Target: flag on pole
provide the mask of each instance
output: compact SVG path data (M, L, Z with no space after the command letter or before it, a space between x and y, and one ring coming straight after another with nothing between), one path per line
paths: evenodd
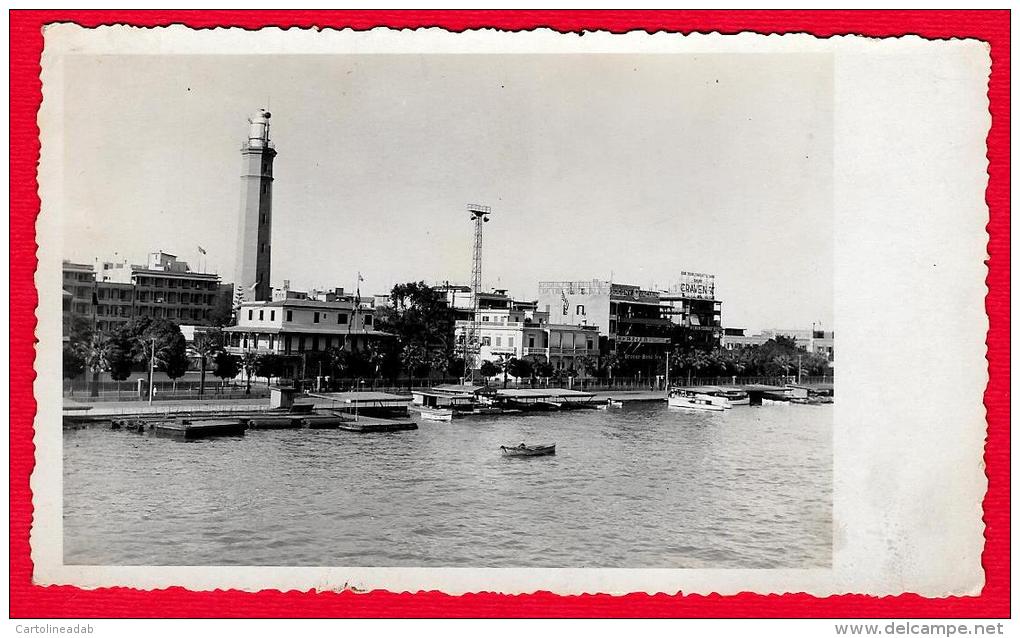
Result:
M207 254L205 249L199 245L200 246L197 246L199 254L205 255Z
M569 315L569 302L565 293L561 288L561 295L563 304L562 315Z
M364 281L364 280L359 270L357 277L356 291L355 302L356 310L360 305L361 301L360 290L360 282Z
M95 279L93 282L93 288L91 301L91 305L95 307L99 305L98 294L98 283Z
M256 280L256 282L250 286L249 290L252 291L253 291L256 289L260 282L260 280Z

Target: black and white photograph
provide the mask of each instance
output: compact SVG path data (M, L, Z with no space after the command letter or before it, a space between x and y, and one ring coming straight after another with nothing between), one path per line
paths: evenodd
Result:
M43 172L40 262L41 315L61 297L60 320L39 318L55 368L36 382L58 400L40 446L53 454L34 479L49 485L52 544L34 539L34 550L54 564L52 583L296 587L309 567L314 585L422 587L454 578L447 591L534 591L543 581L560 591L678 591L689 574L710 573L703 591L884 591L915 581L947 591L972 587L980 536L980 456L968 464L934 451L925 461L958 467L953 490L919 486L933 511L964 512L941 541L910 539L915 477L933 474L909 460L893 471L891 461L918 441L968 454L980 446L977 429L953 429L981 408L970 401L967 358L923 391L943 397L906 412L927 364L901 336L932 308L897 289L902 283L922 296L931 286L888 269L910 225L846 202L870 198L867 157L858 154L848 177L848 152L884 138L879 117L847 104L884 105L840 85L862 45L805 38L672 39L648 36L415 32L283 34L62 27L46 34L56 48L44 61ZM916 234L911 260L929 260L928 247L969 255L979 243L946 244L935 231L940 206L984 206L968 192L916 207L932 224ZM961 564L915 575L911 551L927 552L923 542L955 543ZM928 105L949 114L917 119L933 127L983 116L969 99ZM964 87L980 56L962 45L945 47ZM980 280L950 269L952 295L980 294ZM966 155L985 132L975 124L954 151ZM873 557L876 544L890 549L885 559L841 559L840 551ZM911 61L916 51L903 42L885 56ZM523 584L500 585L499 574L524 576ZM981 227L977 217L960 222L963 234ZM869 78L861 92L884 90Z

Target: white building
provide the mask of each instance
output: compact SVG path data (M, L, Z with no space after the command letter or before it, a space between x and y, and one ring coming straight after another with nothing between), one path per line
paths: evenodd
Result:
M238 314L238 325L223 329L228 334L227 351L241 356L247 353L276 354L293 358L290 371L296 372L303 356L310 352L324 352L336 347L356 352L362 350L374 339L392 338L390 334L375 330L375 318L372 310L356 306L351 300L331 301L317 301L305 299L283 299L273 301L247 302L241 305Z
M598 356L598 326L551 324L547 312L537 310L537 302L521 302L513 300L503 291L480 294L477 315L478 337L477 363L511 358L537 357L550 363L557 369L584 371L579 359L588 356ZM455 336L458 348L463 349L466 335L471 327L471 320L461 319L455 322ZM469 294L458 293L451 301L461 303L453 309L465 311L469 318L474 303Z

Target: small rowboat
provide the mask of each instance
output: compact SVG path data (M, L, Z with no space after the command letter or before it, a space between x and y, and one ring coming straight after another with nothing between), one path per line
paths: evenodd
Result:
M555 454L555 444L547 445L541 445L529 446L522 443L517 446L501 446L500 449L504 456L521 457L542 456Z
M624 407L624 402L619 400L608 399L608 405L609 407L620 408Z

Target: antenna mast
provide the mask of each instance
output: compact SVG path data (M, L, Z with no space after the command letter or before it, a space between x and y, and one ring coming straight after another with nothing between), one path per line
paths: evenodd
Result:
M474 383L475 359L475 353L480 351L480 340L478 336L480 331L479 312L479 296L482 286L482 263L483 223L488 222L491 214L491 207L477 204L468 204L467 209L475 226L472 268L472 317L465 340L465 349L464 364L469 373L470 382Z

